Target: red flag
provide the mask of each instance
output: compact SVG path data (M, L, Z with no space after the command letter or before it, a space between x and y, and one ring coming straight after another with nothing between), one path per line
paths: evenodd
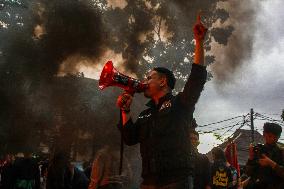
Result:
M236 168L237 171L239 176L240 176L240 170L238 162L237 147L235 142L230 142L227 146L225 150L225 154L228 162L235 168Z

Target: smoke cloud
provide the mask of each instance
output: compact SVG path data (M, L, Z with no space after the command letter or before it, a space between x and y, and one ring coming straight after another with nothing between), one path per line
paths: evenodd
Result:
M192 28L199 10L204 12L203 20L207 26L213 28L209 32L205 47L216 57L207 59L209 64L216 60L211 67L214 77L220 81L229 80L246 59L250 58L254 25L254 16L257 5L255 1L240 2L236 0L228 1L207 0L201 1L196 0L162 1L147 0L143 1L108 1L104 3L100 1L76 0L35 0L23 2L24 6L15 6L11 4L2 7L0 21L1 25L0 64L0 89L1 121L7 126L3 129L9 133L9 125L21 126L21 133L41 126L43 131L50 125L57 126L52 132L63 130L65 137L71 136L66 141L72 142L72 130L81 126L82 122L74 122L70 125L64 122L72 119L95 122L99 119L112 118L116 112L115 103L115 97L119 91L111 91L105 97L103 93L88 89L95 88L90 80L82 82L76 80L86 80L80 75L71 76L64 79L53 77L81 72L97 78L104 63L109 59L113 60L119 71L132 74L141 78L148 69L155 66L163 66L173 69L180 80L187 78L192 61L193 43ZM109 126L103 128L110 128L116 120L112 120L108 122L98 122ZM34 138L35 133L30 132L30 135L24 134L23 140ZM137 112L143 103L139 102L135 104ZM11 136L3 137L2 145ZM176 85L180 90L183 86L183 82ZM64 129L60 129L60 124L69 127ZM54 112L62 116L54 118ZM104 129L100 128L97 132L104 133ZM91 67L95 71L87 74ZM99 113L94 119L88 118L92 116ZM90 97L96 92L96 99ZM9 12L10 16L6 16L3 12ZM91 130L91 127L86 127L85 131Z
M214 39L219 41L219 43L213 42L211 51L215 57L216 62L210 66L213 76L215 80L218 84L223 84L227 82L231 82L235 80L244 63L248 61L252 57L253 40L255 36L256 27L256 12L259 6L259 2L254 0L246 1L241 1L233 0L231 1L226 1L219 4L222 7L229 12L229 19L225 23L221 24L221 28L222 27L228 28L231 35L227 36L228 41L224 38L225 34L217 28L212 29L213 33L217 33L214 35Z

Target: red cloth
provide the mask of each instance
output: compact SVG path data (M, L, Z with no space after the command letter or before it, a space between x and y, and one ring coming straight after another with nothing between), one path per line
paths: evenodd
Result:
M225 154L228 162L235 168L236 168L237 171L239 176L240 176L240 170L238 162L237 148L236 143L232 142L230 142L227 146L225 150Z

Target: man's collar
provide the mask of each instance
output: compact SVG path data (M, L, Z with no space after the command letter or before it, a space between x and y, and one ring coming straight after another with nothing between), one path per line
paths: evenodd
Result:
M158 107L160 107L165 101L170 99L172 97L172 93L170 92L168 93L159 99L159 102L157 106L154 101L155 100L151 100L145 105L151 108Z

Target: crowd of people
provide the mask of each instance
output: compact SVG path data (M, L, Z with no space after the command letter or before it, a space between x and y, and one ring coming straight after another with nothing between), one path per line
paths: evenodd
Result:
M238 171L238 167L230 164L226 155L223 149L216 147L212 149L213 162L209 162L208 158L204 155L197 153L196 158L194 175L195 175L193 188L204 189L243 189L280 189L284 188L284 150L277 145L278 140L281 134L282 130L280 125L273 123L265 123L263 127L263 137L266 144L250 145L249 148L249 155L247 163L243 168L242 171ZM199 140L198 134L195 130L190 133L190 138L195 150Z
M198 152L199 136L191 125L195 106L202 91L207 78L207 73L204 61L204 52L203 43L207 30L201 22L199 18L193 29L195 41L195 53L194 60L189 77L182 92L174 96L172 92L175 86L175 77L173 72L163 67L157 67L149 72L144 82L147 86L143 95L151 100L147 104L148 108L140 113L138 119L134 122L131 117L131 111L132 95L126 92L120 95L117 100L117 104L121 112L121 117L118 128L126 145L133 145L140 144L140 150L142 161L142 182L140 186L134 186L131 182L133 173L130 165L125 157L122 171L120 171L120 152L111 145L99 150L91 167L87 168L85 172L79 169L71 163L68 153L56 152L49 161L38 162L27 152L23 158L14 159L9 154L1 166L1 188L6 189L105 189L130 189L134 188L149 189L236 189L240 188L255 189L284 189L284 151L278 147L277 143L282 131L281 126L273 123L264 124L264 145L249 146L249 155L246 169L241 177L236 167L230 164L222 148L215 147L212 151L213 162L209 162L208 158Z
M0 176L0 189L135 189L139 187L132 183L132 179L133 175L131 166L126 157L124 159L122 173L119 172L120 158L120 153L117 147L106 145L98 151L91 165L87 166L82 170L72 164L69 157L66 153L62 152L55 153L51 160L45 159L40 160L33 157L31 152L25 152L24 157L18 158L8 153L1 163ZM192 146L190 155L191 167L190 174L192 184L191 188L196 189L284 189L284 152L277 144L278 139L281 134L282 130L281 126L273 123L265 123L263 135L265 144L253 146L249 146L249 155L247 163L242 172L238 172L237 168L230 164L223 149L215 146L212 150L212 161L205 155L198 152L199 138L199 134L193 129L189 130L189 140ZM166 188L187 188L187 186L176 186L172 185ZM164 188L162 184L154 188ZM156 182L162 182L165 180L156 180Z

